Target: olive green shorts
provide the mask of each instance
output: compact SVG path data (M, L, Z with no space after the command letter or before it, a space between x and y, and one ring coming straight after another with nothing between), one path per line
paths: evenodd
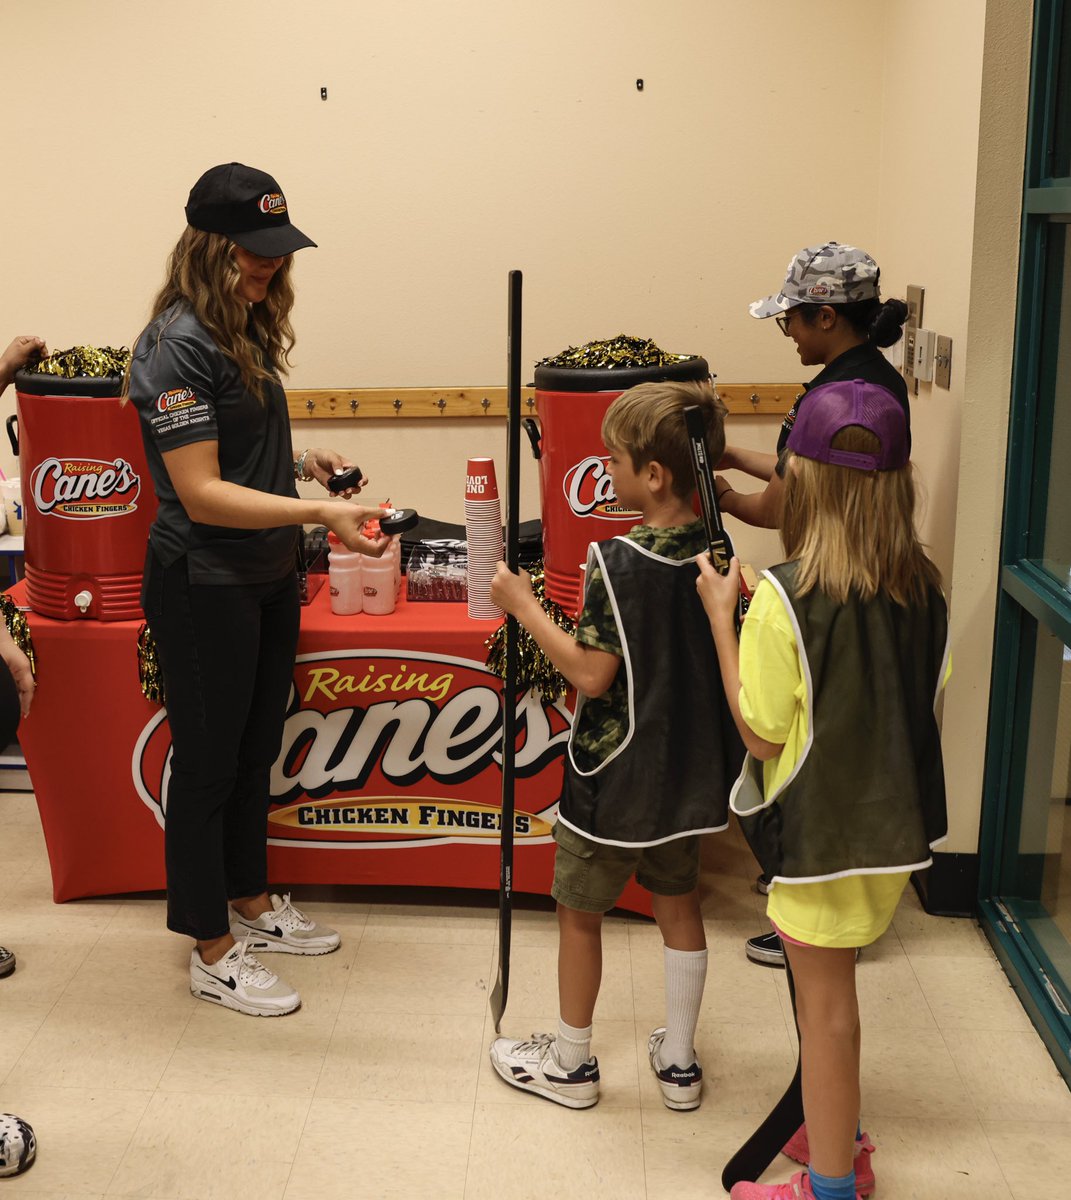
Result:
M670 896L687 894L697 886L699 870L699 835L690 835L652 846L615 846L593 841L559 822L554 827L553 835L557 843L552 896L566 907L585 912L604 913L614 907L630 878L634 875L638 883L653 894Z

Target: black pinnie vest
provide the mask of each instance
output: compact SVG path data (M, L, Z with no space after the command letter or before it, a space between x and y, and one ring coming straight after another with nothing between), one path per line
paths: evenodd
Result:
M794 625L807 692L809 738L791 776L775 795L764 796L762 763L748 756L730 799L752 849L769 877L790 882L826 880L846 875L911 870L930 864L932 847L948 835L941 745L934 709L947 666L947 608L939 589L931 588L926 603L909 608L881 596L866 602L852 599L840 606L815 589L802 598L793 594L797 563L786 563L764 573L781 597Z
M658 555L627 538L617 537L589 547L589 567L599 565L612 606L622 649L620 670L626 673L629 712L623 714L624 736L620 744L589 772L578 770L573 753L573 738L584 717L584 699L578 698L558 813L563 823L597 842L644 847L692 834L721 830L727 827L729 791L743 761L743 748L726 699L709 625L695 588L698 570L693 560L675 560Z

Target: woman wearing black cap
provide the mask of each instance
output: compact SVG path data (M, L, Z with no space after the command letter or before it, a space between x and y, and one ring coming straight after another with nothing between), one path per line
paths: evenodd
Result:
M141 600L159 652L173 742L165 828L169 928L197 940L189 962L192 994L251 1015L281 1015L299 1007L299 995L254 958L254 950L319 955L338 948L339 934L317 925L289 901L267 891L266 834L270 771L279 749L298 636L299 608L295 567L299 525L325 524L349 547L378 557L389 541L362 537L362 524L380 511L329 499L298 499L294 479L326 481L351 465L335 452L312 448L294 456L285 394L279 379L294 341L289 315L294 297L290 276L293 252L316 244L291 224L285 197L273 177L236 162L206 171L189 194L186 228L174 249L148 325L135 344L127 385L140 417L147 458L160 509L150 533Z

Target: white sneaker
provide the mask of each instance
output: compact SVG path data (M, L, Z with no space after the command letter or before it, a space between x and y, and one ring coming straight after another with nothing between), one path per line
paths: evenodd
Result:
M276 894L269 896L274 910L249 921L234 911L231 932L237 940L248 939L250 948L253 952L278 952L308 955L321 955L337 950L341 940L338 932L318 924L291 903L289 892L282 897Z
M294 1012L301 1004L298 993L261 964L251 952L247 941L237 943L215 964L205 964L196 946L190 956L190 987L192 995L253 1016L278 1016Z
M666 1107L679 1111L693 1110L701 1106L702 1070L695 1059L685 1068L675 1065L663 1066L660 1055L666 1032L665 1026L652 1031L648 1043L649 1061L660 1086Z
M513 1041L503 1038L495 1039L490 1048L490 1057L495 1070L511 1086L534 1093L564 1106L577 1109L591 1107L598 1102L600 1078L598 1063L595 1057L590 1058L572 1072L566 1073L558 1062L554 1049L555 1038L548 1034L533 1034L531 1040Z

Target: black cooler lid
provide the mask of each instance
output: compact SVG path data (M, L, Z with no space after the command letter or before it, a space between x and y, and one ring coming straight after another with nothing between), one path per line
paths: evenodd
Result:
M122 389L122 376L116 375L95 377L91 376L80 376L69 378L48 373L20 370L15 373L14 383L17 391L26 395L71 397L120 397Z
M559 392L583 392L622 391L641 383L671 381L706 381L710 375L709 365L703 357L696 357L659 366L603 368L576 368L545 366L536 366L534 373L534 384L537 390Z

